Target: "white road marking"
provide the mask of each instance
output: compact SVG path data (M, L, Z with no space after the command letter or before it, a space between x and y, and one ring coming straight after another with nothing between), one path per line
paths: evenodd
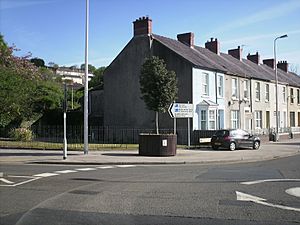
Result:
M15 183L4 178L0 178L0 182L1 181L7 184L12 184Z
M293 187L295 188L290 188L285 191L287 194L300 198L300 187Z
M36 177L47 177L56 176L60 174L52 173L40 173L42 174L37 174L33 176Z
M237 200L240 201L248 201L263 205L271 207L278 208L282 209L295 211L300 212L300 208L291 207L277 204L270 203L266 202L268 200L259 197L247 194L237 191L236 192Z
M64 170L60 171L55 171L55 173L63 174L72 173L78 172L79 171L71 170Z
M96 168L103 169L107 169L116 168L113 166L101 166Z
M116 167L123 168L124 168L137 167L134 165L116 165Z
M79 171L92 171L97 169L95 168L80 168L75 170Z
M29 178L31 179L22 182L11 184L4 185L0 185L0 186L13 187L21 185L27 183L37 180L43 177L39 177L25 176L9 176L7 177L22 178Z
M267 182L285 182L296 181L300 182L300 179L267 179L263 180L257 180L253 181L241 182L241 184L248 185L257 184Z

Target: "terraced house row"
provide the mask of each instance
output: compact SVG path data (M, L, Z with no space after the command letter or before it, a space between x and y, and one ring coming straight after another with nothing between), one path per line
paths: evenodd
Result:
M274 59L260 59L260 53L248 54L246 59L242 58L242 48L229 49L227 53L220 52L220 43L218 39L212 38L205 43L205 48L194 45L194 34L190 32L177 35L177 39L173 39L152 33L152 20L148 17L142 17L133 22L133 37L105 71L104 76L103 109L103 125L108 126L113 126L133 128L154 128L154 112L147 110L141 97L139 81L141 67L148 56L157 56L164 59L168 69L175 71L178 81L178 102L184 103L191 102L194 106L194 114L191 130L213 130L223 128L240 128L253 131L266 133L271 129L276 127L275 71L275 65L278 69L278 87L279 125L281 132L289 127L300 128L300 77L294 73L288 71L288 63L284 61L276 63ZM173 120L165 113L160 116L160 128L173 128ZM187 129L187 123L185 119L177 119L177 129Z

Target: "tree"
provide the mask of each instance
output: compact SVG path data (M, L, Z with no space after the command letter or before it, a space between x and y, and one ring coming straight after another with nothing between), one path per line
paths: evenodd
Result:
M144 62L142 66L140 78L140 82L142 97L141 97L144 101L148 109L155 111L156 123L156 133L159 134L158 122L158 118L159 112L166 112L171 102L175 100L178 92L176 75L174 71L168 71L165 64L163 59L158 58L160 57L152 56Z
M96 70L96 67L90 64L88 64L88 72L93 74ZM85 64L81 64L80 68L81 70L85 70Z
M24 119L29 119L32 115L32 110L31 106L33 101L32 97L34 89L35 89L35 85L33 81L20 76L13 71L8 68L4 68L0 66L0 106L1 104L0 111L0 127L5 127L13 123L18 126Z
M100 88L101 89L103 89L103 76L104 70L107 68L105 67L99 67L99 68L95 70L93 74L94 74L94 75L89 82L89 87L96 87L96 86Z
M30 63L31 62L37 67L45 67L45 63L43 59L39 58L35 57L37 58L34 58L30 59Z

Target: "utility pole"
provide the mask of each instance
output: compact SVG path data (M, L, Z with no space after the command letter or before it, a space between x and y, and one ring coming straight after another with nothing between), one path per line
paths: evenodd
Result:
M88 36L89 26L88 28L89 22L89 0L86 0L86 16L85 43L85 72L84 98L84 153L85 155L88 154Z

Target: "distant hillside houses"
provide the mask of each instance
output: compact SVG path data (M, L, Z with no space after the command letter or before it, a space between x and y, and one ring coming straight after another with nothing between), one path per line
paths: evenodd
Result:
M205 43L205 47L195 46L194 41L194 33L190 32L177 35L177 39L173 39L152 33L152 20L148 17L142 17L133 22L133 37L106 69L104 73L104 88L102 105L103 111L103 126L113 126L133 128L154 128L154 112L148 110L141 98L139 79L142 65L148 57L155 56L164 59L168 69L175 71L178 81L178 103L192 103L194 107L194 114L191 125L191 130L212 130L226 128L240 128L254 132L267 133L276 126L275 70L275 65L278 69L278 88L279 128L282 133L288 128L299 129L300 125L300 77L294 73L288 71L288 61L277 62L273 59L265 59L261 61L260 53L248 54L246 59L242 58L242 48L229 49L227 53L220 52L220 41L214 37ZM173 121L167 113L160 114L160 128L168 129L173 127ZM187 120L178 118L177 123L178 132L182 129L187 129ZM98 101L91 101L92 106L100 103Z

